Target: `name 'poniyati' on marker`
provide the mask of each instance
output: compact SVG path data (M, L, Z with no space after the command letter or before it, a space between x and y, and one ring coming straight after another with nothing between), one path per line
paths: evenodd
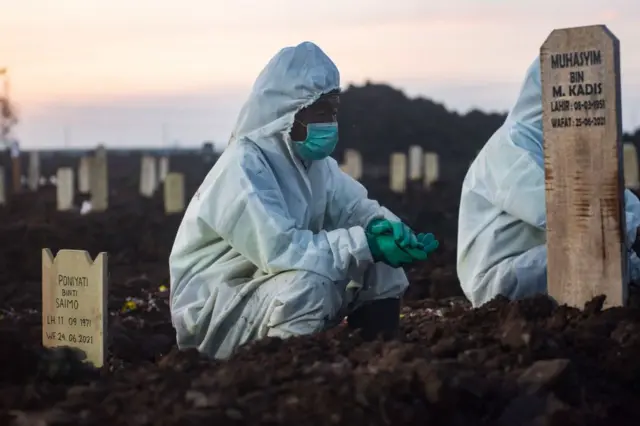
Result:
M107 298L107 253L100 253L93 262L87 251L75 250L60 250L54 258L49 249L43 249L42 254L42 342L44 347L59 347L64 346L77 348L86 354L86 361L99 369L104 365L106 356Z

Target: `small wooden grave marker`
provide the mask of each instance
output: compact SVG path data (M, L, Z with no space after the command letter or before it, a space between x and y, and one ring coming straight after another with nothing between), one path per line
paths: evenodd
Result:
M99 212L107 211L109 200L108 166L108 160L106 150L103 146L99 146L96 151L89 164L90 166L90 187L92 211Z
M637 190L640 188L640 181L637 151L635 145L632 143L623 143L623 153L624 175L625 187L630 189Z
M346 166L345 172L355 179L359 181L362 177L362 158L360 153L356 150L350 149L346 149L344 155L344 163Z
M90 192L91 188L91 167L92 157L85 156L80 159L78 170L78 191L82 194L86 194Z
M184 211L185 202L184 187L184 174L173 172L167 174L164 184L164 199L165 213L168 214L180 213Z
M408 173L410 181L419 181L423 176L423 160L424 156L422 147L418 145L414 145L409 147L409 169Z
M606 295L605 307L625 305L627 297L627 259L625 245L625 220L623 202L624 179L623 181L619 41L604 25L553 30L541 48L540 57L542 90L547 224L548 272L548 293L559 303L581 308L596 295Z
M158 181L160 182L164 182L166 178L166 177L170 171L170 160L168 156L164 156L159 159L158 166Z
M439 158L437 153L433 152L428 152L424 154L424 188L429 189L439 178Z
M156 166L157 168L156 158L152 156L144 156L141 158L140 181L140 193L145 197L149 198L153 196L156 190L157 185L157 181Z
M108 280L107 267L107 253L100 253L93 262L88 252L80 250L60 250L54 258L50 250L46 248L42 250L42 341L44 347L55 347L66 346L78 348L86 354L86 362L93 364L97 368L104 366L106 355L107 299Z
M407 173L407 158L406 154L402 153L392 153L390 160L391 160L390 167L390 188L392 192L399 193L403 193L406 191Z
M31 191L36 191L39 189L40 181L40 156L38 151L33 151L29 153L29 160L28 177L27 175L28 182L28 186Z
M58 211L68 211L73 209L74 198L75 194L74 179L74 173L73 168L58 168L56 177L57 189L57 207Z

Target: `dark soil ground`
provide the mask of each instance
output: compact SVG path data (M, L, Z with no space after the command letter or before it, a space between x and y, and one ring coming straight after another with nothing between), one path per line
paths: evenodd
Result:
M167 257L181 216L164 216L159 199L143 200L135 194L137 172L119 168L112 189L112 206L107 213L82 216L54 212L54 188L42 188L38 194L15 195L10 206L0 210L0 379L0 425L385 425L637 425L640 420L640 310L629 308L601 311L602 299L595 299L583 310L556 307L545 297L515 303L499 299L473 311L461 296L455 273L455 226L458 193L443 185L426 194L413 189L403 198L390 195L379 182L367 182L372 194L419 230L434 232L443 243L437 253L427 262L408 271L412 284L403 308L401 339L391 342L365 342L342 326L318 335L286 340L268 339L245 346L230 361L205 360L193 352L177 352L169 317ZM93 254L108 251L110 270L108 364L104 371L91 371L76 361L71 351L41 349L41 248L82 248ZM128 299L136 302L135 310L122 310Z

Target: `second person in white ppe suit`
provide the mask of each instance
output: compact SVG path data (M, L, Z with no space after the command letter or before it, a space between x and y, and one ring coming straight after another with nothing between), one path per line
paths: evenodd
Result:
M346 314L350 325L361 330L368 339L380 334L391 338L398 326L401 297L408 286L407 277L399 266L423 259L438 246L431 233L416 235L393 214L368 197L365 188L343 172L330 156L338 141L336 113L339 101L339 72L331 60L312 42L280 50L259 75L241 111L228 146L209 173L190 202L178 231L170 257L171 291L170 308L179 348L192 348L216 358L228 358L239 345L271 335L283 338L314 333L340 322Z
M547 292L546 206L542 122L542 95L539 57L529 68L517 102L502 125L488 141L470 167L463 182L461 196L458 227L457 270L463 291L474 306L479 306L500 295L513 299L519 299ZM631 279L637 279L640 271L640 262L632 249L640 224L640 202L628 189L625 193L625 206L630 273Z

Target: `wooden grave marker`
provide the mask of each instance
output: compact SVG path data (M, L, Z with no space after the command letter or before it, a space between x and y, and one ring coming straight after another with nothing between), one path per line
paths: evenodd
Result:
M154 194L157 188L157 165L156 158L152 156L144 156L141 158L140 179L140 189L139 187L140 192L144 197L151 198Z
M78 348L86 354L86 361L97 368L103 367L106 359L107 301L108 282L107 263L107 253L100 253L94 261L86 251L78 250L60 250L54 258L50 249L46 248L42 250L42 342L44 347L55 347L66 346Z
M424 154L424 188L430 189L434 182L436 182L439 178L439 158L437 153L433 152L428 152Z
M362 158L360 152L356 150L352 149L347 149L344 153L344 163L346 166L345 172L355 179L359 181L362 177Z
M184 175L181 173L172 172L167 174L164 184L164 198L165 214L172 214L184 212L185 204L185 190Z
M406 154L402 153L393 153L390 158L390 188L392 192L399 193L403 193L406 191L407 175L407 158Z
M640 189L640 178L638 162L637 149L633 143L623 143L623 159L624 169L623 173L624 177L625 187L631 189L636 190Z
M86 194L90 193L91 187L91 169L92 157L88 156L83 156L80 160L78 170L78 192L82 194Z
M74 169L68 167L64 168L58 168L56 178L57 207L58 211L68 211L73 209L75 193L74 180Z
M31 191L38 191L40 184L40 171L41 165L39 151L31 151L29 154L29 162L27 178L28 182L28 186Z
M424 158L422 146L415 145L409 147L408 172L408 177L410 181L419 181L423 176L423 158Z
M606 294L605 307L625 305L627 297L627 260L625 244L625 219L623 203L624 179L623 181L619 41L604 25L553 30L541 48L540 57L542 92L547 224L548 292L558 303L581 308L596 295Z
M109 201L108 162L106 150L103 146L99 146L89 163L91 203L91 210L97 212L102 212L107 210Z

